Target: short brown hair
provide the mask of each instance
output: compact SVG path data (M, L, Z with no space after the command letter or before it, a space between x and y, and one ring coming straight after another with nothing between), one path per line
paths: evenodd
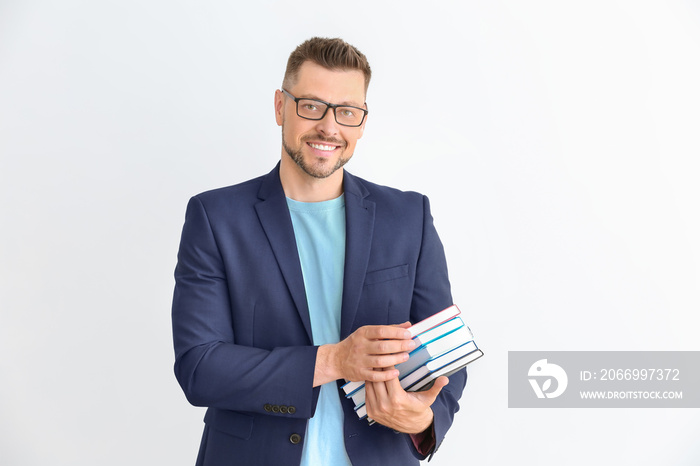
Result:
M365 93L367 90L371 76L371 70L367 58L358 49L339 38L327 38L313 37L300 44L290 55L288 60L283 82L283 88L291 87L296 79L300 68L304 62L310 61L330 70L360 70L365 76Z

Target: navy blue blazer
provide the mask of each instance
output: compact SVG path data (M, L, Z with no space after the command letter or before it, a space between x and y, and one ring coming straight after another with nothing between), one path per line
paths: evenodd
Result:
M299 465L307 421L314 414L319 388L312 388L317 348L313 343L303 278L291 221L277 166L269 174L234 186L210 191L193 197L188 204L175 273L176 282L172 313L176 377L191 404L208 407L197 465ZM346 248L341 323L341 340L361 326L416 322L452 304L444 251L433 224L427 198L417 193L403 192L364 181L345 172ZM349 458L357 465L412 465L421 460L409 437L377 424L370 426L354 414L352 401L343 398L345 443ZM466 381L466 370L455 373L432 407L438 447L451 423Z

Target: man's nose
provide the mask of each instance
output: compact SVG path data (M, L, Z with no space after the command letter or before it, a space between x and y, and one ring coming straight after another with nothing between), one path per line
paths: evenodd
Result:
M327 136L333 136L337 135L339 130L339 126L335 119L334 109L328 108L323 118L317 122L317 130L321 133Z

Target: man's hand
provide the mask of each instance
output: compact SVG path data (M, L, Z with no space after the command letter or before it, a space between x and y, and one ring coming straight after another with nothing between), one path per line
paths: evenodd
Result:
M362 381L383 382L398 377L398 371L393 366L408 360L408 353L415 348L415 344L412 340L410 334L405 329L410 326L409 321L395 326L365 326L358 329L342 341L336 344L322 345L318 350L314 378L314 387L332 381L343 378L352 381Z
M383 425L402 433L416 434L425 431L433 423L433 412L431 406L444 386L449 383L449 379L443 376L438 378L430 389L422 392L406 392L401 386L397 377L385 382L366 382L365 387L365 400L368 417Z

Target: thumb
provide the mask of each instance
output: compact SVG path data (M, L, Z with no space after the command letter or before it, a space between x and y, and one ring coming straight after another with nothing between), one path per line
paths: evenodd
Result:
M418 392L413 393L420 398L423 402L429 405L432 405L442 389L449 384L449 380L446 376L442 376L436 379L432 387L428 390Z

